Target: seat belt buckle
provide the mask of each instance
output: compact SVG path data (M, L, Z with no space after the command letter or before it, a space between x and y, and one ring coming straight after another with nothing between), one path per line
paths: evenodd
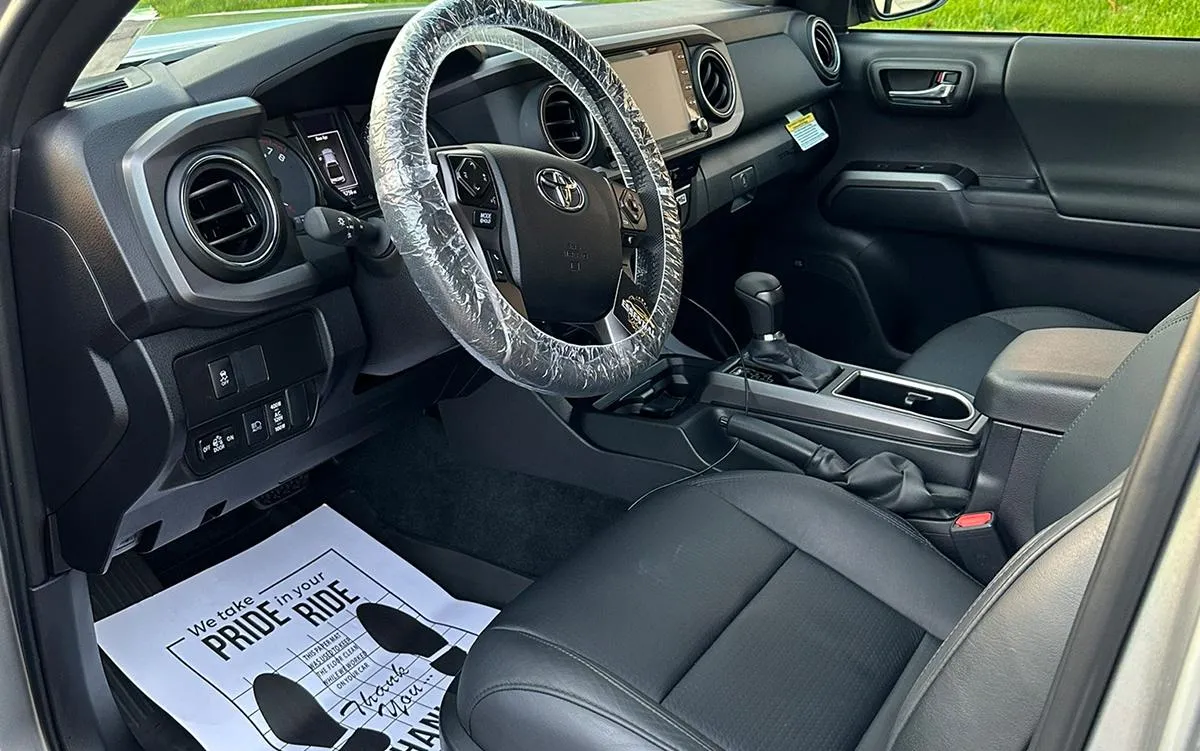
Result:
M986 584L1002 569L1008 559L1008 553L995 523L995 513L990 511L964 513L958 516L951 525L950 530L951 541L964 568L979 581Z

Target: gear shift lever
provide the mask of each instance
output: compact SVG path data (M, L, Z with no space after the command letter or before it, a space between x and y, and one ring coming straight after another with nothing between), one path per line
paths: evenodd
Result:
M775 276L761 272L750 272L740 277L735 284L735 292L747 309L753 337L743 356L744 367L773 374L791 386L810 391L818 391L836 378L841 372L841 367L800 347L788 343L783 332L784 294L782 284Z
M758 340L767 341L782 338L784 293L781 283L775 276L761 272L750 272L740 277L735 284L735 292L748 310L753 337Z

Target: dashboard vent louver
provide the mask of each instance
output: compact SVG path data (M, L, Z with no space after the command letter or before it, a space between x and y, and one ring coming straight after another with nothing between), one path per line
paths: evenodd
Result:
M568 89L560 85L555 85L548 88L541 98L540 115L543 132L550 146L560 155L571 160L581 162L586 161L593 153L595 146L595 126L587 110Z
M241 159L224 153L209 153L194 159L186 169L179 183L179 209L186 237L180 236L181 241L189 254L204 270L220 278L228 278L261 267L279 246L280 232L279 215L270 191L254 169Z
M72 105L78 105L113 95L133 88L133 83L128 76L121 73L106 75L82 80L75 85L66 98L66 103Z
M814 17L810 27L810 41L814 62L820 76L828 82L835 81L839 76L841 64L841 56L839 44L835 33L831 25L824 18Z
M727 59L716 48L708 47L700 52L696 60L696 77L701 101L711 118L718 121L727 121L734 113L737 103L737 89L732 69Z

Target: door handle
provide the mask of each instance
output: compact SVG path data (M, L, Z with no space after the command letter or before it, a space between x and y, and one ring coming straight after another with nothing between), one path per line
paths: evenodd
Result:
M941 83L922 90L889 90L887 95L890 100L898 101L909 100L916 100L924 102L939 102L949 99L957 89L957 84Z
M867 67L867 79L871 95L883 109L894 112L951 115L965 111L971 100L977 70L971 61L956 59L908 58L898 57L872 60Z

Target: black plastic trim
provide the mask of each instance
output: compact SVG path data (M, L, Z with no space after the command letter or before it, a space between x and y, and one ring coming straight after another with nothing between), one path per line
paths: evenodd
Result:
M247 96L181 110L160 121L133 144L125 156L122 166L127 190L156 267L174 297L188 306L234 314L249 315L267 312L290 300L297 300L307 296L319 286L320 280L312 266L306 263L294 266L258 279L236 284L189 272L173 246L158 210L156 180L149 165L161 157L211 143L257 137L265 125L265 113L259 103Z

